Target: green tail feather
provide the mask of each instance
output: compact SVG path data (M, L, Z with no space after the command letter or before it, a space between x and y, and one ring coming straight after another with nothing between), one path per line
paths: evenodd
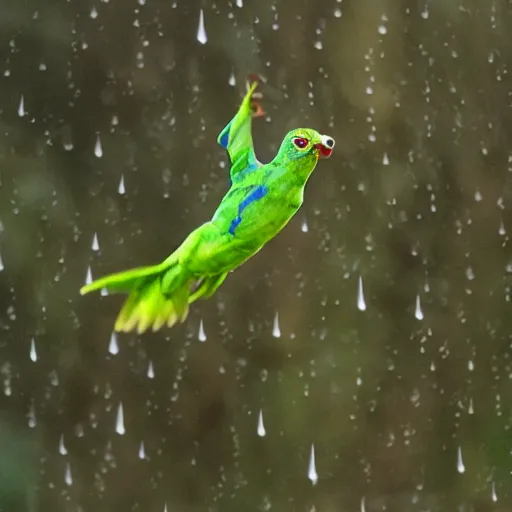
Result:
M151 327L155 331L166 325L171 327L178 321L182 322L187 318L190 290L190 285L193 280L186 270L175 261L167 259L164 263L155 266L137 268L103 277L81 288L80 293L84 294L105 288L110 292L124 292L129 294L115 322L115 330L128 332L136 329L139 334Z

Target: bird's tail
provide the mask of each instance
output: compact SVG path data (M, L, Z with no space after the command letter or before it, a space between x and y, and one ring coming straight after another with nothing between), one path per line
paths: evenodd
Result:
M137 268L106 276L95 281L81 288L80 292L82 295L90 292L103 289L115 293L129 293L115 322L115 330L127 332L137 330L140 334L151 327L155 332L165 325L172 326L178 321L183 322L188 314L191 283L196 280L179 264L178 258L173 255L159 265Z

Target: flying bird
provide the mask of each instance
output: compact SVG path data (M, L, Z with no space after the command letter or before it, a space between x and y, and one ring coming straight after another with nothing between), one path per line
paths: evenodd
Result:
M194 230L172 254L160 264L132 269L103 277L81 288L81 295L106 288L107 292L128 294L115 323L115 330L127 332L134 330L141 333L150 328L155 331L166 325L170 327L186 319L190 305L197 300L209 298L225 280L227 275L257 253L265 244L279 233L302 205L305 185L320 158L330 157L335 144L334 139L309 128L294 129L285 136L275 158L268 164L259 163L255 155L251 130L252 118L264 116L260 101L262 95L256 91L259 81L255 79L250 85L236 114L219 135L217 141L228 153L231 163L230 173L231 185L211 219Z

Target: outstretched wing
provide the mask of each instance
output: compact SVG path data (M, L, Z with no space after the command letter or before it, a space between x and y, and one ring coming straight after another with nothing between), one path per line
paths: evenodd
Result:
M261 166L255 155L251 131L252 115L251 98L259 82L253 82L245 96L236 114L221 132L216 140L221 146L227 150L231 161L231 167L230 176L232 181L236 180L239 173L244 170L253 168L255 169Z

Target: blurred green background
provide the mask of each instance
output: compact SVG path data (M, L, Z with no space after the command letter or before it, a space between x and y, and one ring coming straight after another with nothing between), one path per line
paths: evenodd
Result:
M0 0L0 512L92 511L465 511L512 510L512 366L511 305L512 257L510 246L512 191L511 115L512 5L506 0L381 0L239 0L210 2L189 0ZM210 217L228 186L227 156L214 139L237 109L248 72L263 74L267 118L254 123L256 150L261 161L270 161L287 130L308 125L337 139L333 158L320 162L307 187L304 206L279 237L229 278L212 300L195 304L185 325L153 334L111 336L121 298L77 295L87 277L161 261L198 225Z

